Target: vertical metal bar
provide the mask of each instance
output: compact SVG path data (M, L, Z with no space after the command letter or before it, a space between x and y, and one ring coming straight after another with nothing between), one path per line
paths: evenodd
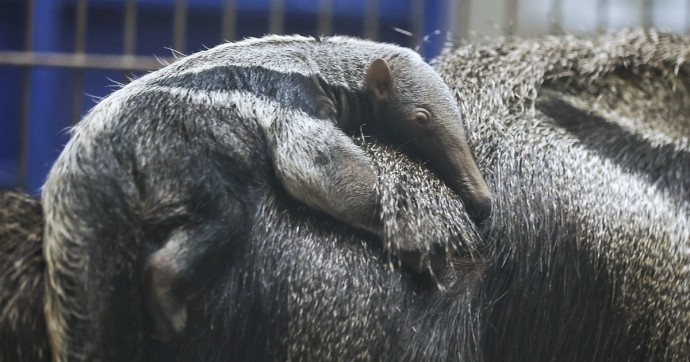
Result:
M135 52L136 45L137 25L137 7L136 0L126 0L125 8L125 12L123 42L123 54L132 56Z
M222 22L223 22L222 29L223 27L222 39L226 41L234 41L236 38L236 23L237 19L236 0L225 0L224 3L223 17Z
M17 172L17 181L19 188L26 190L27 184L28 149L29 127L30 97L30 79L31 73L28 65L23 67L22 72L22 95L20 115L20 133ZM28 52L32 51L33 45L33 23L35 7L34 0L28 0L26 8L25 27L24 50Z
M86 44L87 22L88 0L77 0L77 5L75 11L76 28L75 41L75 52L79 54L83 54L85 52Z
M424 27L425 5L425 0L411 0L410 16L410 20L412 25L412 35L410 39L410 44L412 48L418 48L422 46L421 42L424 36Z
M650 28L653 24L653 6L654 8L653 0L643 0L642 9L642 26L645 28Z
M459 0L455 5L454 10L451 21L452 21L454 34L457 39L468 39L469 35L470 26L471 6L471 0Z
M549 34L562 34L562 29L561 25L562 21L562 4L561 0L551 0L551 5L549 13Z
M55 161L55 153L62 145L57 130L65 125L55 123L63 121L56 112L62 111L69 112L64 105L65 101L59 100L66 96L68 104L70 93L60 94L58 88L71 80L71 74L50 69L43 69L37 68L32 65L30 79L31 86L30 95L32 104L29 114L29 125L27 142L28 148L27 161L26 190L35 194L39 189L51 163ZM64 19L59 15L63 4L58 1L35 1L31 23L33 30L32 51L45 52L53 52L60 51L59 40L61 27ZM29 54L29 61L33 60Z
M319 12L318 19L318 35L329 35L332 33L333 19L333 0L320 0Z
M182 53L186 53L186 34L188 10L187 7L187 0L176 0L174 13L173 26L174 27L173 32L173 46L174 50Z
M504 22L506 35L512 36L516 34L517 27L518 21L518 0L505 0L505 17Z
M75 11L76 26L75 27L75 52L77 56L83 56L85 52L86 48L87 20L88 6L88 0L78 0ZM81 117L81 113L83 86L83 69L75 68L73 75L72 100L72 124L76 124Z
M364 37L373 40L377 40L379 31L379 0L369 0L365 2L365 12Z
M690 34L690 0L688 0L686 3L686 17L685 21L686 29L686 34Z
M608 28L609 3L609 0L598 0L597 7L597 28L599 33L605 32Z
M284 0L272 0L271 3L269 23L269 32L272 34L282 34L284 31L284 17L285 15Z
M137 21L137 16L138 10L136 0L126 0L124 11L123 36L123 49L124 61L130 63L130 64L134 62L133 57L136 51ZM123 71L123 83L126 83L128 79L132 77L132 70Z

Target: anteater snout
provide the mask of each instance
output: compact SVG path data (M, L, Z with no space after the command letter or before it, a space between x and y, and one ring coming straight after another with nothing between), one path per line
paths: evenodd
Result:
M491 213L491 195L485 195L465 203L466 208L468 213L475 223L480 223L488 219Z

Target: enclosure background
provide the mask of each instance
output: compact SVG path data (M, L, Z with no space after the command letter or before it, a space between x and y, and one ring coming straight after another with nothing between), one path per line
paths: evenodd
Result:
M344 34L397 43L417 49L428 59L436 55L446 42L480 41L488 37L519 35L532 36L547 34L585 34L636 26L653 27L676 33L687 34L690 27L690 0L327 0L0 0L0 188L18 188L37 194L52 163L68 139L68 129L102 98L130 79L157 68L177 53L188 54L227 41L272 33L315 35Z

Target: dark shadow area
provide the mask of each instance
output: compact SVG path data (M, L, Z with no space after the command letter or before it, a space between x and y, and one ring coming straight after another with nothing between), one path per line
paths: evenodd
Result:
M690 198L690 190L682 187L690 171L690 153L671 144L654 145L640 134L633 133L616 123L616 120L608 120L588 111L578 108L558 97L557 93L543 92L544 96L537 101L536 108L570 133L578 138L581 144L613 162L630 173L644 177L649 183L666 190L668 196L676 199L678 203L687 202Z

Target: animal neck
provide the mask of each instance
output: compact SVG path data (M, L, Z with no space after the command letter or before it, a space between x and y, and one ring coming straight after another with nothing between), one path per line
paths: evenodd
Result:
M342 87L336 87L333 92L335 105L337 114L338 127L346 131L357 132L362 125L371 123L373 120L373 112L371 100L364 91Z

